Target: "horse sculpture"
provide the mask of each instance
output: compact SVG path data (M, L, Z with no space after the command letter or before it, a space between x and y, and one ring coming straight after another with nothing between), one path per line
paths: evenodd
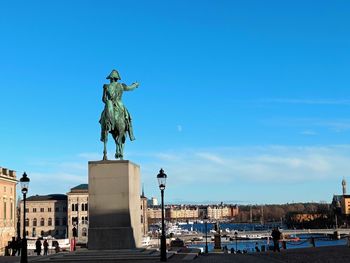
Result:
M123 91L129 91L135 89L140 85L138 83L134 83L128 87L126 84L117 82L120 78L119 73L114 69L106 79L110 79L110 84L105 84L103 88L103 97L102 99L105 104L105 107L101 115L100 121L101 127L101 141L104 143L103 160L107 160L107 148L108 134L111 134L116 144L116 149L115 158L123 160L124 150L124 145L128 134L131 141L135 140L132 127L131 117L128 111L122 102L122 97Z

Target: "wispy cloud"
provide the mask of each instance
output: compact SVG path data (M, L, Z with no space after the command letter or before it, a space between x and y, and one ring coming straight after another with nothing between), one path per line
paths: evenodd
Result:
M182 132L183 128L182 125L177 125L177 130L178 132Z
M300 104L319 105L350 105L350 99L304 99L276 98L271 98L269 99L261 99L261 102L270 103L292 104Z
M307 128L300 133L304 135L309 135L309 136L318 134L312 129L322 128L326 128L331 131L336 132L345 132L350 130L350 119L332 119L310 118L278 118L274 119L267 119L259 121L263 124L268 125L280 126L293 127L298 127Z
M317 132L316 132L312 130L305 130L299 133L306 136L313 136L317 135Z

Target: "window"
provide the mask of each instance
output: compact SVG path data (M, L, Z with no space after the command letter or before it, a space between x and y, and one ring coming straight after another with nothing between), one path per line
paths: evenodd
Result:
M27 226L25 227L29 227L29 219L27 217L26 221L25 225Z
M27 208L25 209L26 213L29 213L29 208Z
M78 204L75 204L75 211L78 211Z
M85 211L88 211L88 203L85 203Z
M59 212L59 207L55 207L55 212Z
M33 213L35 213L37 211L36 208L33 208Z
M48 212L51 212L52 211L51 206L49 209L48 207Z
M74 224L78 224L78 217L72 217L72 222L73 226Z
M6 202L4 199L4 207L3 205L4 209L4 214L3 212L4 216L5 221L7 217L6 213L7 211Z
M40 222L40 226L44 226L45 224L44 218L41 218Z
M81 211L85 211L85 207L83 203L81 205Z
M33 220L33 226L37 226L37 219L35 217Z
M82 236L85 237L87 236L87 228L83 227L85 228L82 228Z
M64 217L62 220L62 225L65 225L63 226L67 225L67 218Z
M12 221L13 219L13 209L14 205L12 201L11 200L10 213L10 217ZM11 187L11 189L12 189L12 188Z
M59 226L60 224L59 219L57 218L55 218L55 226Z
M75 211L75 206L76 205L72 204L72 211Z
M52 218L49 218L48 221L48 226L52 226Z
M67 207L65 205L63 208L63 212L67 212Z
M44 208L40 208L40 212L44 212Z

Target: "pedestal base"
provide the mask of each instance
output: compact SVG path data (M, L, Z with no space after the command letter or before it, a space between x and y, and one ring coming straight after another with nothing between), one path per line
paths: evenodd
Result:
M140 167L128 161L96 161L94 162L89 162L89 224L88 249L97 250L131 249L141 247L142 237L141 229L140 192Z

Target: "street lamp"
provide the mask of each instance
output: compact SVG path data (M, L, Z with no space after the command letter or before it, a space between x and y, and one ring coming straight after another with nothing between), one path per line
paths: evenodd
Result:
M167 261L166 248L166 240L165 231L164 212L164 192L166 184L167 175L165 174L163 169L162 168L157 176L158 184L159 184L159 188L161 191L161 205L162 225L161 241L160 256L160 261Z
M207 229L208 217L206 213L204 217L204 219L203 217L205 224L205 251L206 255L208 253L208 249L207 236L208 232Z
M23 196L23 234L22 245L21 258L20 262L22 263L26 263L28 262L27 249L26 229L26 193L27 195L30 180L27 176L27 175L24 171L24 173L21 179L20 180L21 189Z
M235 236L236 246L236 253L237 251L237 243L238 233L239 232L235 231L234 236Z

